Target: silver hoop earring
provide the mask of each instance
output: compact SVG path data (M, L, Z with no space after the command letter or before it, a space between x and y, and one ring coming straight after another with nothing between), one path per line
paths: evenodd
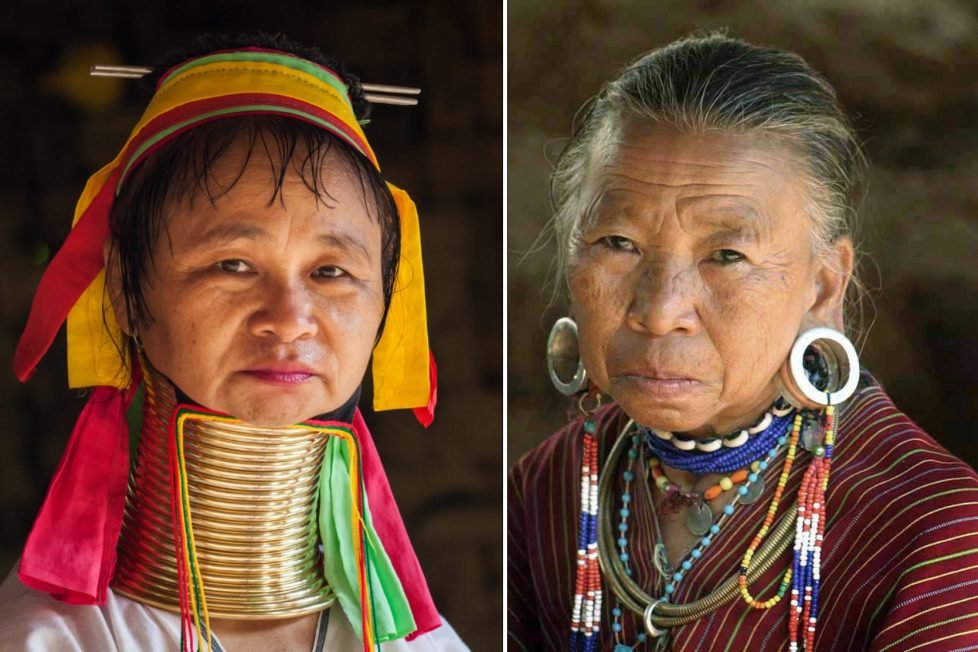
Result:
M587 374L580 356L578 329L575 321L568 317L562 317L555 322L549 334L547 346L547 359L549 376L555 388L561 393L567 396L575 395L587 386Z
M829 405L836 405L849 399L855 391L858 384L860 369L858 355L851 341L843 334L831 328L819 327L808 330L798 336L779 374L779 388L786 401L798 408L816 409ZM825 375L823 387L817 386L810 376L810 370L805 367L805 357L810 348L822 364L816 375Z

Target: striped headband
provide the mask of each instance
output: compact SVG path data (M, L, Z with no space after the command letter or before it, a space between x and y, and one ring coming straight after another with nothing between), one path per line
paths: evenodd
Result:
M160 79L152 99L117 158L90 178L76 207L72 230L44 273L14 357L14 371L19 379L26 382L50 347L62 323L67 320L69 385L74 388L101 386L127 388L131 380L122 333L106 303L103 246L109 236L109 214L114 200L126 178L147 156L178 135L207 122L236 116L268 115L289 117L321 127L366 158L379 171L379 163L357 120L344 83L332 70L283 52L254 48L217 52L184 62L167 71ZM375 410L410 408L425 426L431 424L436 400L436 373L428 343L420 233L416 207L406 192L388 183L399 213L401 230L399 270L381 338L374 350L372 366Z

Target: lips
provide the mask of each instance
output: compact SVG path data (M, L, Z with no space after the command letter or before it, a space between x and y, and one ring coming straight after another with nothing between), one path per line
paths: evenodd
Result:
M304 365L295 363L272 363L245 370L243 373L264 382L277 385L292 386L300 384L309 380L317 375L312 369Z
M642 375L626 374L612 377L612 382L619 387L625 386L650 398L663 399L678 398L698 388L701 382L689 378L677 377L658 378Z
M679 397L697 388L702 384L699 380L690 377L683 372L674 369L662 368L649 364L642 364L627 367L609 374L612 382L620 387L627 387L651 398L666 399Z

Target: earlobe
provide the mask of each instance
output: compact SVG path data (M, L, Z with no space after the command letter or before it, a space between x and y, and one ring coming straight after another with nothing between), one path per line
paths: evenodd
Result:
M833 242L827 259L820 263L816 275L815 284L816 294L814 302L806 314L803 323L806 327L828 326L840 331L844 330L844 314L846 290L852 277L854 262L854 249L851 239L847 236L839 236Z

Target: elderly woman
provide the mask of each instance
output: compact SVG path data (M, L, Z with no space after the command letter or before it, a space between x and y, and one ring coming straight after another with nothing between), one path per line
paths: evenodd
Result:
M91 179L79 203L73 230L43 278L15 358L17 376L27 379L67 316L70 384L92 389L16 571L1 588L0 648L7 650L145 650L372 649L381 642L389 650L466 649L435 610L365 424L356 408L368 361L373 357L375 408L413 408L426 425L433 416L434 376L427 344L417 215L407 194L385 181L361 127L367 107L361 85L336 61L278 38L204 39L152 73L153 97L119 156ZM139 443L130 472L128 423Z
M551 372L560 390L572 395L580 416L514 464L509 483L509 641L516 649L699 650L966 650L978 646L978 477L899 411L871 375L860 373L856 352L845 335L844 305L854 283L851 192L860 157L854 134L829 84L797 56L718 35L683 39L639 58L599 93L560 159L553 176L558 261L570 292L572 321L561 320L551 335L552 359L579 345L580 368Z

